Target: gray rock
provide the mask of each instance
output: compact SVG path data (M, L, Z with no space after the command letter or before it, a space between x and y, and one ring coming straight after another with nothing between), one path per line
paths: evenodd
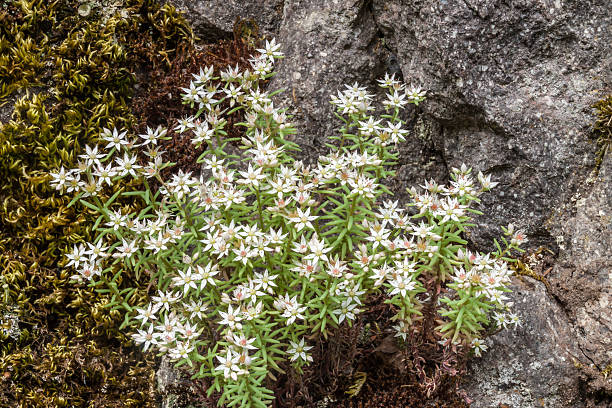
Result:
M265 33L273 34L282 44L286 55L269 87L287 89L274 103L289 107L299 131L297 137L309 161L325 150L323 141L339 127L328 100L342 84L356 81L374 89L374 80L387 71L400 73L406 82L428 90L428 101L405 115L414 135L402 150L396 178L388 182L397 194L426 177L446 182L449 168L466 163L476 170L491 174L501 185L483 198L481 208L485 213L471 232L470 238L479 249L489 249L501 226L511 222L527 230L532 250L544 245L555 253L556 263L548 276L553 295L539 283L517 282L513 297L524 324L520 330L495 335L490 352L471 365L471 382L464 386L479 408L507 404L512 407L577 407L585 397L580 372L573 363L599 371L612 362L611 267L612 207L610 189L611 158L607 157L597 178L592 177L596 146L588 138L593 117L590 105L612 91L612 11L607 0L461 0L336 0L254 1L174 0L175 4L187 11L197 30L214 38L229 35L235 17L253 17ZM600 388L593 391L610 397Z
M492 238L498 234L498 226L510 221L528 229L534 244L553 245L552 240L544 225L552 210L566 201L586 177L593 166L595 148L586 137L592 119L590 107L610 86L612 58L609 53L611 17L608 1L466 1L392 1L373 1L376 20L397 57L406 81L423 86L429 92L429 99L423 106L426 115L441 125L441 145L437 146L443 153L445 162L451 167L466 163L475 169L492 174L502 184L482 202L487 215L478 220L479 228L473 232L472 239L482 247L490 246Z
M612 361L612 168L612 158L609 153L603 159L599 173L591 178L574 196L570 204L558 209L553 216L560 220L550 229L556 234L562 248L558 262L553 269L551 279L554 291L579 334L575 340L582 354L581 362L602 372Z
M504 401L511 406L577 407L570 395L579 395L578 370L573 369L567 359L567 352L581 365L593 365L599 372L612 361L610 291L610 219L604 216L610 212L609 164L604 163L597 186L582 188L594 168L596 148L588 137L593 118L590 106L611 90L612 58L610 52L612 14L607 1L578 2L466 1L459 2L439 1L374 1L374 12L378 24L396 53L406 81L413 81L429 90L429 99L423 106L425 117L439 124L442 144L438 146L448 167L466 163L475 169L492 174L502 184L489 195L483 197L482 209L486 214L479 218L470 238L479 248L488 248L500 225L512 222L527 229L532 249L542 245L560 253L558 261L548 278L562 307L548 294L540 294L537 309L530 301L518 302L516 307L531 332L498 335L489 356L473 365L474 374L471 386L476 401L489 401L477 406L491 406ZM503 390L506 379L520 392L512 398ZM577 210L573 198L578 190L588 197ZM551 314L564 314L555 325L548 325ZM557 241L558 236L565 236L567 251ZM536 374L530 365L532 361L542 365ZM509 344L519 345L511 354ZM565 333L560 343L556 332ZM570 350L570 344L575 344L578 350ZM561 345L570 352L555 349Z
M277 32L281 19L284 0L247 1L231 0L173 0L168 2L176 6L179 10L183 11L190 22L196 34L205 42L211 42L223 38L231 38L233 34L234 24L238 18L254 20L262 34L270 35Z
M2 101L2 104L0 106L0 126L7 123L11 120L13 114L14 108L14 103L17 97L12 96Z
M514 408L549 407L581 407L585 405L581 395L575 391L579 388L578 372L573 363L580 352L574 341L575 335L567 318L560 306L551 301L544 284L530 280L521 281L516 278L512 288L511 300L515 302L515 309L521 311L521 327L500 332L487 340L490 349L471 362L465 388L469 397L473 400L472 408L485 408L507 406Z
M376 25L371 11L363 1L328 1L323 4L316 0L304 0L285 3L283 18L278 35L284 44L285 59L279 64L276 75L269 85L271 89L285 89L276 102L283 106L291 106L290 113L295 115L294 124L299 128L298 141L308 153L308 158L313 159L326 150L323 144L327 136L334 134L334 130L340 126L333 113L333 106L329 103L331 95L346 84L356 81L367 84L371 83L384 69L382 62L385 52L379 41Z

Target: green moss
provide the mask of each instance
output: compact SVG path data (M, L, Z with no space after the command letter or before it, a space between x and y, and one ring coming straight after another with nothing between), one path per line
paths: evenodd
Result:
M76 12L81 3L77 0L20 0L0 3L0 106L14 103L14 111L10 121L0 125L0 242L0 327L0 406L38 407L77 406L153 406L155 402L150 387L154 361L129 347L129 340L117 329L122 319L118 312L109 313L107 306L112 299L86 287L76 287L69 282L70 271L63 269L63 253L75 243L90 238L93 220L90 214L66 207L71 197L60 196L49 185L49 173L61 166L72 167L85 144L95 142L102 127L118 126L132 128L147 118L135 116L130 106L137 72L167 70L178 49L191 47L194 37L187 23L170 5L160 6L150 0L126 0L122 8L111 12L97 5L85 19ZM126 284L138 287L131 277L125 276ZM147 294L143 287L132 301Z
M612 95L608 95L594 105L593 106L597 117L593 127L593 133L597 140L598 149L596 157L596 171L598 171L605 155L608 150L610 145L612 142Z

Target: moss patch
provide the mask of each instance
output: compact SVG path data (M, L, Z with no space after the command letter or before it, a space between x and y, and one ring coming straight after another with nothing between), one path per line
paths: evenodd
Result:
M612 142L612 95L608 95L593 105L597 117L593 126L593 133L597 140L598 150L596 156L596 170L598 171L605 155L608 150L610 145Z
M0 125L0 249L0 296L0 406L39 407L85 406L104 407L143 407L155 405L153 357L141 354L118 329L122 319L118 312L109 312L110 296L97 294L90 288L69 283L70 272L64 269L63 253L74 244L90 238L94 220L90 214L67 207L70 198L57 194L48 184L50 171L73 166L84 145L96 141L102 127L125 127L131 129L148 120L142 113L134 114L131 103L140 74L154 72L160 77L170 71L170 63L179 53L193 50L193 36L188 24L173 7L146 0L127 0L119 7L109 7L117 2L96 1L86 18L78 13L81 2L74 0L21 0L1 2L0 8L0 106L15 104L11 120ZM146 295L146 289L141 287L130 301ZM137 282L124 282L138 288Z

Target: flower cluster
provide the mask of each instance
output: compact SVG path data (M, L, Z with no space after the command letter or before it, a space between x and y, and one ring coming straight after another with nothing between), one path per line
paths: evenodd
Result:
M273 398L265 380L288 361L298 370L313 360L305 338L355 320L369 294L383 291L396 312L398 336L407 339L424 303L432 299L423 282L434 277L445 287L438 338L483 351L478 338L489 324L504 326L517 319L507 312L508 255L524 238L521 232L507 231L512 237L505 249L491 254L470 253L462 236L479 195L497 184L479 173L478 186L467 168L454 169L449 187L427 181L420 192L413 188L409 209L401 209L397 201L382 199L392 193L380 182L394 173L388 168L398 160L395 148L409 134L399 114L403 108L424 101L424 92L417 88L410 89L390 75L379 81L386 94L385 113L378 118L371 115L374 96L355 83L331 98L343 125L338 136L329 136L330 153L311 167L292 157L299 148L285 137L295 132L284 109L278 109L260 83L272 75L275 60L281 57L280 45L271 40L251 61L251 69L243 71L234 66L216 73L212 67L203 68L183 91L183 102L199 110L192 116L179 120L175 130L206 150L197 161L203 165L202 175L178 171L165 181L159 171L173 164L164 161L158 142L167 137L165 128L149 129L135 140L124 131L105 130L101 136L106 146L87 146L77 169L54 172L52 181L58 190L77 193L75 200L100 213L96 241L76 246L66 262L78 272L74 277L113 293L116 306L126 309L125 325L134 328L133 340L147 349L155 349L182 364L198 365L197 375L214 378L209 391L222 391L221 401L248 406L264 406ZM119 287L121 273L128 270L157 287L148 304L133 306L133 289ZM99 193L124 177L142 182L143 191L116 192L102 203ZM228 138L227 117L241 112L244 137ZM116 202L119 194L140 201L138 213ZM147 181L153 178L162 186L153 190ZM242 154L230 153L229 144L240 147Z

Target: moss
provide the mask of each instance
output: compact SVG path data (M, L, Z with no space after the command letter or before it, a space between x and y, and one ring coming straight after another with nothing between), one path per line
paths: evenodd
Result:
M0 339L0 406L38 407L79 406L154 406L156 397L151 389L154 361L130 346L128 339L117 329L123 317L117 312L109 312L110 296L97 294L92 288L75 286L69 282L70 271L63 269L63 253L75 243L91 237L92 215L67 207L70 197L59 196L48 184L50 171L73 165L83 146L97 140L101 127L123 126L132 129L148 119L134 114L131 104L138 73L156 71L161 77L180 50L193 49L193 35L186 21L169 5L161 6L150 0L126 0L122 8L109 13L108 8L94 7L86 19L76 12L81 3L77 0L20 0L4 2L0 8L0 106L14 102L14 112L9 122L0 125L0 251L0 313L2 329ZM147 295L145 288L140 288L131 302ZM124 284L139 287L132 277L124 276Z
M608 95L592 106L595 109L596 119L593 126L593 133L597 141L598 150L596 154L596 172L598 172L604 157L609 148L609 147L612 142L612 95Z
M542 261L541 263L542 254L547 253L554 256L554 252L549 249L544 247L541 247L534 251L524 253L522 257L517 262L510 265L518 278L522 280L524 276L529 277L543 283L549 293L553 293L551 285L545 276L550 272L551 269L539 273L532 268L533 264L537 264L540 270L542 270Z
M605 379L607 379L610 374L612 374L612 363L610 363L602 370L602 374Z

